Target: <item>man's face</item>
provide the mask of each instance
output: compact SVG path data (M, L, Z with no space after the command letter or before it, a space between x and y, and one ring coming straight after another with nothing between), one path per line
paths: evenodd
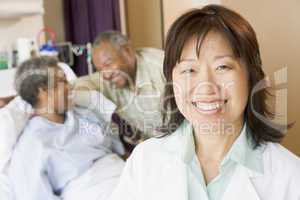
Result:
M130 50L125 48L126 47L121 47L121 49L117 49L108 42L102 42L100 46L93 48L92 59L96 69L102 73L104 79L110 81L114 84L119 88L122 88L128 85L128 82L134 78L135 72L135 55Z

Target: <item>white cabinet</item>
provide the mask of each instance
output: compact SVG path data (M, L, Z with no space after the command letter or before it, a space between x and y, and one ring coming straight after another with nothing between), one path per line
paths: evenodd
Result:
M26 16L43 14L44 12L43 5L43 1L41 0L0 0L0 19L18 18Z

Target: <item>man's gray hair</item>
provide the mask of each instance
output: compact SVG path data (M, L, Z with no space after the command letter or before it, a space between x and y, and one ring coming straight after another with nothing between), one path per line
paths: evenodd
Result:
M58 66L58 62L55 58L51 57L44 56L30 59L23 62L17 69L15 76L15 88L18 94L24 100L30 104L34 107L38 104L38 96L40 87L45 89L49 87L48 83L50 74L51 71L54 73L54 70L50 70L48 68L54 68Z
M102 42L108 42L114 46L115 48L119 50L122 46L126 45L130 42L128 37L117 31L107 31L105 32L101 32L95 39L93 43L93 48L98 47L100 46Z

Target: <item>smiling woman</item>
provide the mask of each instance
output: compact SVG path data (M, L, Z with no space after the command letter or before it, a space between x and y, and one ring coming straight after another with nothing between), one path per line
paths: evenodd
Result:
M152 138L137 146L133 153L128 160L119 184L111 199L150 200L166 199L179 200L194 200L198 199L211 200L237 200L241 199L252 200L256 199L273 200L280 200L284 199L295 200L300 198L298 187L300 183L300 160L279 144L284 135L283 129L290 125L277 125L272 122L273 113L266 103L268 92L266 88L254 93L256 86L264 82L265 75L262 69L259 48L255 32L247 21L237 13L224 7L215 5L209 5L202 8L190 11L178 18L171 27L167 37L165 48L164 72L167 82L164 98L165 124L169 132L158 138ZM260 113L264 118L257 117L256 113Z
M195 130L200 132L207 131L215 131L209 134L216 134L221 131L226 133L226 130L215 130L217 129L202 130L205 123L205 127L212 126L219 123L226 123L231 130L233 128L239 131L243 125L243 113L247 104L248 88L248 77L247 70L242 61L237 57L235 57L229 43L222 35L215 31L211 31L206 36L202 44L200 53L198 56L195 50L197 47L197 38L193 37L188 41L183 48L180 60L174 68L172 76L173 82L174 93L179 95L175 96L176 103L180 111L186 119L193 123Z
M265 74L262 69L262 65L259 48L255 32L249 23L238 14L234 12L227 12L228 10L218 6L208 9L194 10L184 15L174 23L169 32L166 42L164 66L164 74L168 83L165 88L165 97L172 97L164 100L164 111L171 110L171 118L167 119L167 113L165 113L164 122L170 132L175 131L187 117L178 104L181 98L174 99L179 93L175 91L177 85L181 85L182 78L179 74L180 69L188 67L191 77L187 78L190 88L197 86L197 90L193 89L195 99L193 103L198 102L198 113L202 104L203 110L207 110L209 106L218 106L223 116L216 118L227 120L229 114L237 116L229 121L231 124L236 121L238 116L240 121L237 130L241 129L242 123L246 120L248 132L250 132L256 146L268 141L276 142L280 142L284 136L283 131L290 127L288 126L275 124L270 121L275 115L273 108L267 105L267 98L271 97L268 92L265 80ZM262 90L252 93L254 87L258 84L266 85ZM214 93L203 97L195 98L208 88L213 91L203 93ZM254 113L258 113L265 117L261 121ZM216 103L215 100L223 100L217 104L203 104L204 103ZM207 115L202 117L210 121ZM191 117L195 120L198 118Z

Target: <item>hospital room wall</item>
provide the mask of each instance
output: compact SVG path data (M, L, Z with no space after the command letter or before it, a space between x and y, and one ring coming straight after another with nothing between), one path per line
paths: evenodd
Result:
M127 32L128 36L130 37L133 44L135 48L142 47L151 47L162 48L162 25L161 4L161 0L126 0L125 3L126 14Z
M19 17L3 18L0 19L0 36L2 39L0 42L0 46L7 48L9 50L13 47L15 43L18 38L31 38L36 39L39 32L41 30L45 27L48 27L54 30L56 34L56 40L59 42L65 41L64 27L63 20L63 7L62 0L43 0L44 15L36 15ZM44 43L44 34L42 34L40 40Z
M300 61L300 19L300 13L298 12L300 8L300 0L275 1L271 0L257 0L251 1L229 0L185 0L184 2L180 0L163 0L164 26L164 36L170 25L177 17L188 9L195 7L199 7L203 4L210 3L218 3L234 9L240 13L249 21L256 31L260 46L263 63L263 67L267 74L271 79L278 78L278 73L280 69L287 67L287 83L283 82L275 92L278 98L276 99L277 103L276 109L282 113L287 112L287 120L290 122L296 121L294 127L288 131L288 134L283 143L289 149L300 156L300 95L299 82L300 69L299 65ZM285 81L284 73L281 81ZM285 95L287 91L287 99Z
M162 25L161 21L162 19L161 13L160 0L141 0L119 0L120 7L121 25L122 32L129 35L135 47L143 47L148 46L160 48L162 47ZM44 6L45 10L44 21L46 27L51 27L56 33L58 42L65 41L64 29L63 0L44 0Z
M56 41L59 42L64 42L65 40L65 33L64 22L63 5L63 1L61 0L44 0L44 5L45 13L43 17L45 27L49 28L55 32L56 36Z
M263 61L263 67L271 79L275 79L274 75L278 73L280 69L287 67L287 82L280 85L280 89L276 90L276 94L284 93L287 88L287 102L284 96L278 102L281 107L278 108L284 110L284 104L287 104L287 118L289 122L297 121L294 126L289 132L283 143L288 148L300 156L300 103L299 86L300 82L299 77L300 73L300 69L299 65L300 61L300 15L299 11L300 7L300 1L298 0L275 1L269 0L242 1L238 0L222 0L222 4L234 9L238 11L250 21L256 31L260 45L261 53Z
M35 39L37 36L39 31L43 28L44 24L43 23L43 19L42 15L35 15L31 16L26 16L18 18L7 18L0 19L0 46L5 48L9 51L11 51L15 44L18 38L26 38ZM42 35L41 40L43 40L43 36Z

